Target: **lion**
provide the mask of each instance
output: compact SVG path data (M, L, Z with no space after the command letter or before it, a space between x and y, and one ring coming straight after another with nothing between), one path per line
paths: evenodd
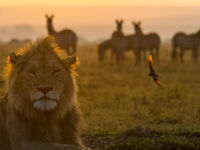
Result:
M7 72L5 75L7 82L7 94L0 101L0 149L7 150L86 150L90 149L83 145L80 137L81 121L81 116L77 101L77 87L75 79L75 73L73 69L78 62L78 58L75 56L66 57L68 55L60 54L65 52L58 49L52 37L47 37L19 51L17 54L13 53L9 56L9 61L6 66Z

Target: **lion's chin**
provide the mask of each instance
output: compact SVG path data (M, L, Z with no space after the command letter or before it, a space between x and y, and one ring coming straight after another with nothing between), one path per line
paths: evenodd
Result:
M57 106L57 102L53 100L49 99L42 99L35 101L33 104L34 108L41 111L49 111L55 109Z

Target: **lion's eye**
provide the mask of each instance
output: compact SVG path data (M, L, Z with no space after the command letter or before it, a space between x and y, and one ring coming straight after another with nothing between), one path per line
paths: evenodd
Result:
M29 76L34 77L36 76L36 74L34 70L29 70L31 71L28 71Z
M61 70L60 69L56 69L53 71L53 75L56 76L61 74Z

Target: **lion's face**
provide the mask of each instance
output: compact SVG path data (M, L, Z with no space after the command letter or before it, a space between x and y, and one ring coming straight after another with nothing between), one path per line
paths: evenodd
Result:
M52 55L48 54L43 54L45 55L37 55L32 57L27 63L24 68L22 72L21 82L27 91L25 92L28 94L29 98L32 103L34 108L43 111L48 111L56 108L62 97L64 97L64 91L66 87L66 83L71 84L72 84L70 80L71 78L68 71L66 69L61 63L61 62Z
M11 60L14 62L13 67L13 76L11 72L9 88L12 94L12 98L14 97L18 97L23 100L16 99L14 103L17 109L28 109L27 106L32 107L31 109L34 109L38 111L48 112L54 110L63 108L68 109L73 103L72 97L74 96L74 82L73 77L70 72L68 68L72 64L76 61L74 57L68 57L67 59L63 60L54 54L56 53L48 52L38 52L33 55L26 61L24 65L20 66L20 58L22 61L24 56L11 56ZM12 57L16 57L15 59ZM16 59L16 64L15 62Z

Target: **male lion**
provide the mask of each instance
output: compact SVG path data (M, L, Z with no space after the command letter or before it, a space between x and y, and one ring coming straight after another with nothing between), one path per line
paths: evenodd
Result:
M55 45L51 37L48 37L26 48L16 55L15 53L11 54L9 58L9 62L7 65L7 94L0 102L0 149L5 150L81 150L90 149L83 146L80 137L80 121L81 119L76 99L77 91L76 83L74 77L73 67L77 64L77 57L73 56L64 58L65 57L60 55L60 51Z

